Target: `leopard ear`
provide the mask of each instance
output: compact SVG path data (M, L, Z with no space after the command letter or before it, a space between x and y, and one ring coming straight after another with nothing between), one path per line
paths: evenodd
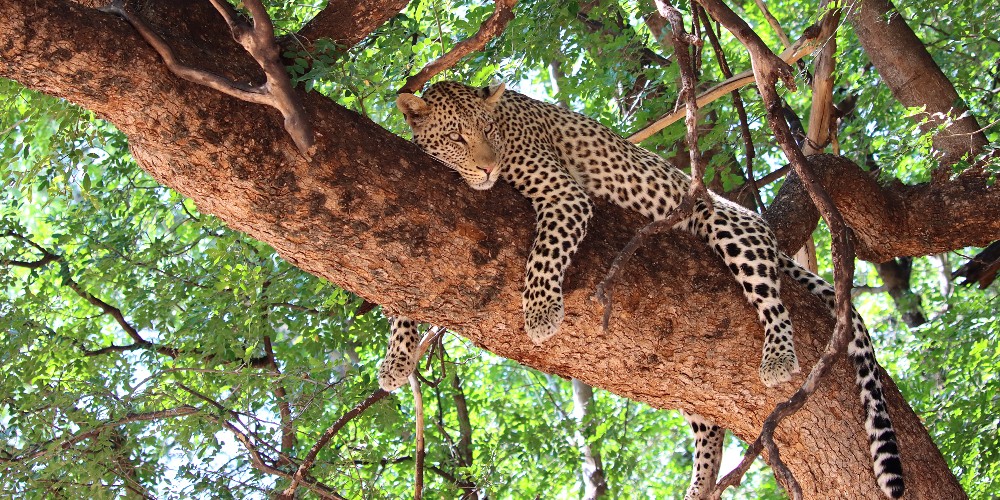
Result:
M495 110L500 101L503 94L505 90L505 86L504 82L494 86L492 84L489 89L490 93L491 94L484 99L487 108L491 111Z
M396 102L397 107L403 114L408 123L412 126L422 118L430 113L430 106L422 99L411 93L403 93L398 96Z

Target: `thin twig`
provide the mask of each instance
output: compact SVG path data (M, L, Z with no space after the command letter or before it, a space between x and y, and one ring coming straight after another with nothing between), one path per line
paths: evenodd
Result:
M835 359L845 351L852 330L850 292L853 276L853 249L846 224L829 195L822 188L802 152L797 146L781 113L781 101L777 94L776 83L781 78L789 88L794 89L793 73L790 67L769 50L756 33L726 5L719 0L697 0L714 18L729 30L747 49L750 54L755 78L764 104L769 125L796 173L800 176L812 200L829 226L833 240L832 251L835 277L836 309L837 324L826 350L798 391L787 401L778 405L765 422L760 435L753 445L762 444L768 451L769 461L780 483L786 487L791 497L797 500L802 498L801 487L780 457L779 451L773 440L773 433L780 420L798 410L815 390ZM720 481L712 494L717 498L727 486L739 483L742 472L731 478L744 468L740 467ZM751 461L750 452L759 453L760 446L751 446L743 462ZM835 24L829 13L823 20L824 25Z
M741 135L744 140L746 168L742 173L745 182L752 190L754 201L758 211L763 212L765 206L760 195L758 186L754 177L753 168L753 162L756 155L747 114L738 88L731 91L734 107L739 115ZM698 11L703 19L710 42L716 54L721 71L727 79L733 76L732 72L720 43L717 35L711 26L711 21L705 9L699 7Z
M234 435L247 451L250 457L252 465L263 472L292 480L292 475L270 464L261 453L254 439L259 442L263 441L255 434L251 435L235 426L229 419L220 416L227 413L244 428L248 427L239 420L239 414L232 410L227 408L219 402L181 383L176 383L179 388L214 407L217 411L211 412L202 412L203 416L222 426ZM307 489L317 494L322 498L333 500L346 500L331 488L310 477L305 477L301 481Z
M419 379L415 374L411 374L409 380L414 399L415 413L415 469L414 500L422 500L424 474L423 474L425 454L424 425L424 408Z
M456 64L465 56L475 51L482 50L489 41L501 34L514 15L512 10L517 0L495 0L495 11L488 19L484 21L475 35L456 44L450 51L428 64L416 74L408 78L398 93L413 93L421 89L432 77Z
M187 405L182 405L177 407L141 413L129 414L122 418L116 420L103 423L93 428L84 431L80 431L69 437L59 441L57 445L53 446L58 440L54 439L28 447L32 449L31 452L9 457L0 457L0 463L17 462L36 459L53 450L65 450L84 440L98 436L104 431L130 423L145 421L152 421L189 415L199 412L198 408Z
M285 498L293 498L296 490L314 464L319 453L334 436L349 422L361 414L376 402L386 397L389 393L381 389L377 389L370 396L343 415L325 431L309 451L291 478L291 482L282 494Z
M271 106L281 112L286 130L302 155L308 157L315 142L314 135L303 106L294 90L289 76L280 59L280 52L274 34L273 24L260 0L244 0L243 4L254 18L251 27L237 15L227 3L220 0L212 0L213 4L222 15L231 29L234 37L257 62L265 74L266 82L256 86L236 82L220 75L183 65L177 58L168 44L147 25L143 20L126 9L124 0L113 0L110 4L100 9L105 12L118 15L130 23L160 56L170 71L181 78L210 88L244 101Z
M721 97L737 89L755 81L753 70L746 70L710 88L699 95L696 102L699 107L703 107ZM781 53L778 57L789 64L796 62L812 52L824 42L815 26L810 26L804 33L792 46ZM626 138L631 142L637 144L647 139L656 133L685 116L685 110L679 109L665 115Z
M763 0L755 0L755 2L758 7L771 27L780 39L784 47L787 48L791 46L791 41L776 19L771 13Z
M641 229L617 255L601 283L597 286L595 294L604 307L602 322L602 329L608 331L613 303L613 287L624 266L642 243L648 236L673 227L692 213L697 200L703 201L710 209L712 205L711 198L704 185L701 158L697 142L697 104L694 92L696 81L688 45L697 45L702 42L684 31L683 20L679 12L665 0L657 0L656 4L660 15L670 22L672 29L672 42L674 46L676 59L681 72L682 88L680 94L686 101L686 109L685 123L687 127L686 141L689 150L691 167L691 183L688 191L677 206L663 219L652 222Z

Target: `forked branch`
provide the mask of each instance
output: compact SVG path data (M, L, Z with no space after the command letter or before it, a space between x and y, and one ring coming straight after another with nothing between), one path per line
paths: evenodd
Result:
M601 325L605 331L609 328L610 317L613 304L613 287L624 266L647 237L673 227L692 213L695 203L699 200L711 207L712 202L703 181L703 168L697 142L697 104L694 91L697 83L689 47L701 45L701 40L685 32L682 17L679 11L666 0L655 0L660 15L670 22L672 31L671 37L681 75L682 86L680 94L686 103L685 123L687 128L686 140L690 155L691 171L691 183L688 191L679 204L665 218L648 224L641 229L618 254L612 263L605 277L596 289L595 295L605 308Z
M280 60L280 51L275 39L273 25L262 3L258 0L244 0L244 5L252 15L252 24L247 23L229 4L221 0L211 0L231 29L234 38L256 60L265 74L266 79L264 83L254 86L237 82L217 74L183 65L176 57L169 45L140 18L125 9L125 0L113 0L111 4L101 8L102 11L118 15L127 20L159 54L170 71L181 78L210 88L244 101L271 106L278 110L284 118L284 126L300 153L308 157L315 142L314 135L303 106L294 90L287 72Z
M819 26L813 25L806 29L803 35L777 57L787 65L793 64L814 51L824 43L833 33L837 24L824 17ZM697 97L697 106L703 107L712 102L739 88L755 82L754 70L750 69L735 75L706 90ZM647 139L664 128L681 119L686 113L686 109L678 109L659 118L628 137L629 142L637 144Z
M471 53L482 49L491 40L503 32L507 25L514 17L513 10L516 0L495 0L495 11L481 26L477 33L470 38L462 41L445 54L428 64L416 74L408 78L398 93L414 93L422 88L434 76L458 63L462 58Z
M837 324L826 350L798 391L787 401L778 405L765 421L762 431L737 470L723 478L712 493L716 499L727 486L738 484L745 470L762 447L768 449L769 461L779 479L794 499L802 499L802 493L797 481L781 460L777 447L773 440L773 433L781 419L797 411L814 391L834 360L845 351L852 330L850 292L853 276L853 250L847 226L828 193L822 188L802 152L796 144L781 113L781 102L776 89L776 83L781 78L790 89L795 88L790 67L771 52L756 33L726 5L719 0L697 0L713 17L730 31L748 50L757 83L766 111L766 117L775 137L795 171L803 181L811 199L830 228L835 282ZM839 16L839 12L828 13L824 22Z

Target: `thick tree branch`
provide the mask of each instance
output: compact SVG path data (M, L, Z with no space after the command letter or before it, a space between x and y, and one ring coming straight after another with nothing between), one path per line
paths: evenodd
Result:
M929 132L943 125L945 127L933 137L933 146L943 154L942 163L948 165L969 154L978 155L988 143L984 132L951 83L890 0L864 0L852 2L847 8L849 22L880 76L900 103L908 107L923 107L925 111L914 118L928 121L921 129Z
M985 246L1000 237L1000 186L988 184L988 174L971 169L949 181L907 185L894 180L883 184L846 158L827 154L809 156L819 182L829 193L853 230L858 258L877 263L899 256L915 256L935 254L967 246ZM819 213L809 209L811 202L798 177L789 177L764 216L777 234L781 234L782 250L793 252L798 249L815 227ZM783 242L793 242L799 246L789 249Z
M495 11L481 26L475 35L458 43L447 53L428 64L416 74L408 78L398 93L414 93L421 89L432 77L456 64L468 54L483 49L488 42L500 35L514 16L513 8L517 0L495 0Z
M329 38L342 48L346 49L354 46L405 8L410 0L368 0L359 2L355 0L331 0L326 7L304 26L296 35L308 49L316 39Z

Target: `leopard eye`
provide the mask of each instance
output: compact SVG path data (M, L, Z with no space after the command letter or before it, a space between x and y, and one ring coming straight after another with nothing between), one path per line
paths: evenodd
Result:
M492 132L493 128L493 123L487 123L484 129L484 133L488 134Z
M466 142L464 138L461 134L454 132L449 134L449 139L456 142L463 143L463 144Z

